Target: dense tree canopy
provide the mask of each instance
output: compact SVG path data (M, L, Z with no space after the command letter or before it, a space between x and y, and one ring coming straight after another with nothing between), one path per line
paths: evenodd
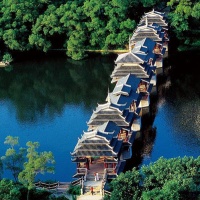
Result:
M171 26L175 31L176 36L179 40L184 41L184 45L190 46L196 48L200 46L199 35L199 30L200 4L198 0L182 0L178 1L174 0L138 0L129 0L125 1L119 0L112 0L108 1L104 0L99 1L93 0L67 0L69 1L59 0L56 1L50 0L6 1L4 0L0 2L0 28L1 50L7 51L11 51L15 50L20 51L38 50L46 52L52 49L65 49L67 55L76 60L82 59L87 55L85 50L105 50L124 49L128 42L130 34L131 35L144 12L150 11L154 8L161 12L168 5L170 9L169 17Z
M130 200L134 199L135 200L140 199L144 200L161 199L168 200L175 199L177 200L182 199L186 200L191 199L198 199L200 196L200 173L199 175L200 167L200 156L197 158L189 157L185 157L181 158L180 157L176 158L166 159L162 157L155 162L147 166L142 166L142 168L138 171L134 169L125 173L121 173L117 178L112 181L110 185L112 190L110 198L107 195L106 199L113 199Z
M18 186L15 185L12 180L4 179L3 178L0 182L0 199L5 200L19 200L21 196L21 194Z
M171 28L172 26L174 31L176 35L176 36L180 41L179 51L180 50L182 50L195 49L200 47L200 1L198 0L182 0L178 1L174 0L170 0L167 4L170 8L170 12L168 16L169 17Z

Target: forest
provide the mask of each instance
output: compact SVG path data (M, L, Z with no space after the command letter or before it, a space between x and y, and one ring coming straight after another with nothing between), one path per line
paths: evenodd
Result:
M199 170L200 165L199 161L200 157L195 158L186 156L182 158L178 157L168 159L161 157L155 162L147 166L143 165L140 170L133 168L132 171L127 171L126 173L122 173L115 179L110 183L112 192L110 196L107 195L104 199L107 200L113 200L117 199L124 200L173 200L198 200L200 196L200 192L199 187L200 183Z
M174 0L112 0L109 1L105 0L98 1L94 0L21 0L2 0L0 3L0 37L1 41L0 46L2 55L6 53L12 54L20 52L29 52L34 51L47 52L51 50L64 50L67 56L75 60L79 60L86 57L88 51L101 50L106 53L110 50L118 50L127 48L129 38L136 27L141 17L145 12L149 12L153 8L157 11L166 12L168 17L169 29L171 38L176 38L178 42L177 50L188 50L199 49L200 45L200 4L199 0L182 0L178 1Z

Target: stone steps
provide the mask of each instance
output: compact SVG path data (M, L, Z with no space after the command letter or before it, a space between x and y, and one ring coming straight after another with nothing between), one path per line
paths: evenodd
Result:
M92 181L96 180L95 179L94 175L92 174L87 174L87 180ZM101 173L99 175L99 180L102 180L103 179L103 175L105 174Z
M100 190L101 192L101 186L93 186L93 190L94 194L101 194ZM89 194L87 195L91 194L91 189L90 191L91 186L84 186L84 194Z
M95 177L93 176L87 176L87 180L91 181L95 181ZM99 180L102 180L103 178L103 176L99 176Z

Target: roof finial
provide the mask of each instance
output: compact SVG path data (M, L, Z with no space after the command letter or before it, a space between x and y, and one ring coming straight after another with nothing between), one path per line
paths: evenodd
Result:
M145 19L146 25L147 26L148 26L148 22L147 17L146 15L146 21Z
M129 37L129 52L131 52L131 43L130 34Z
M111 101L110 97L109 86L108 88L108 94L106 100L109 104Z

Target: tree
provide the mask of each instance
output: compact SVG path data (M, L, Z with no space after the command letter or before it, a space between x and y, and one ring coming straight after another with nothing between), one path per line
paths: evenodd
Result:
M165 200L177 199L175 200L188 199L198 199L200 192L199 184L200 184L199 178L200 164L200 156L195 159L192 157L186 157L186 156L182 158L179 157L177 158L166 159L162 157L155 162L147 166L143 165L140 170L136 171L136 169L122 173L115 179L110 183L111 189L111 194L110 199L117 199L126 200L131 199L138 200L136 199L149 200L153 199L158 200L162 199Z
M23 148L19 148L18 151L15 148L15 146L19 145L19 137L7 136L4 142L4 144L10 145L10 148L7 149L5 155L6 156L2 156L1 159L6 168L7 169L11 171L15 181L17 181L18 176L19 172L21 172L22 171L23 163L25 160L25 149Z
M104 46L104 49L117 49L124 48L125 46L129 41L129 37L130 35L136 27L136 23L135 20L131 20L128 15L128 7L132 5L127 1L115 0L111 0L105 7L105 15L108 20L105 28L107 35L106 33L106 38Z
M75 185L77 186L70 185L67 191L67 194L71 195L73 197L71 198L75 200L77 198L75 197L81 195L81 186L79 185Z
M144 7L152 8L153 7L161 5L162 3L166 3L166 1L165 0L159 1L161 0L140 0L140 1Z
M53 39L54 37L52 36L56 35L58 41L59 36L61 36L65 30L65 28L61 25L60 20L60 19L63 13L59 13L60 9L56 7L57 6L50 4L52 5L49 5L46 11L37 18L36 22L32 27L32 32L30 36L29 35L29 40L30 44L36 47L37 49L42 50L45 52L47 52L50 48L52 45Z
M83 11L82 6L84 1L80 0L82 1L70 1L65 4L62 8L65 12L64 11L63 15L60 20L64 27L68 28L67 29L66 36L66 40L63 46L67 49L66 54L70 57L75 60L79 60L84 58L86 55L85 50L87 47L86 41L88 40L87 35L87 30L85 25L86 17Z
M200 2L197 0L182 0L178 1L174 0L170 0L167 4L170 8L170 12L168 16L171 27L173 27L173 31L175 35L179 40L180 41L179 50L183 50L198 49L200 48L200 41L199 39L200 35L199 31L200 21L199 22L200 16Z
M134 199L135 200L139 199L139 198L141 195L140 185L139 185L141 177L139 176L141 176L137 170L134 167L132 171L127 171L126 173L122 173L115 179L111 182L111 189L112 191L110 200L123 199L130 200Z
M5 53L3 56L3 57L2 61L6 63L9 63L13 61L12 55L9 53Z
M39 173L43 174L47 172L49 173L53 173L54 171L54 166L50 164L55 164L55 161L52 152L37 152L36 149L39 148L39 143L37 142L32 142L30 141L26 143L27 149L27 153L26 158L27 156L27 162L24 163L24 168L22 172L20 172L18 178L21 183L28 189L27 196L27 200L29 199L29 196L30 190L34 188L34 182L36 177Z
M20 192L19 188L15 185L14 184L12 180L4 179L3 178L0 182L0 199L3 200L19 200L21 195Z

